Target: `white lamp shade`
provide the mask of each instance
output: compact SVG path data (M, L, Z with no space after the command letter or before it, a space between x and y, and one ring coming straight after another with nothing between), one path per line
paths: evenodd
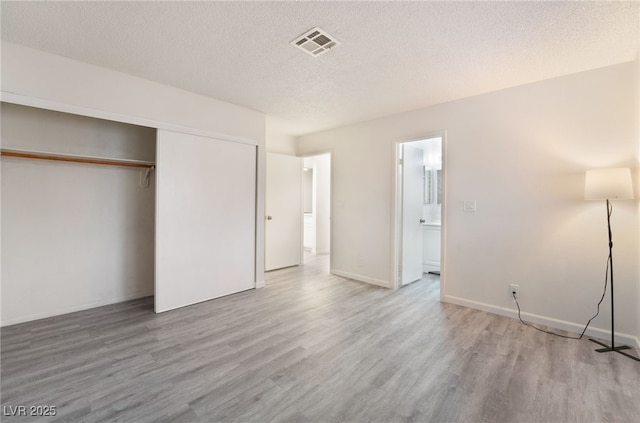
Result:
M585 199L590 200L616 199L621 200L630 199L634 199L632 186L631 171L629 168L609 168L605 169L587 170L585 176Z

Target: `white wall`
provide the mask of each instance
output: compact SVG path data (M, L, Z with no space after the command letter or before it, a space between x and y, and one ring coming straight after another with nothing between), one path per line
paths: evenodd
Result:
M638 50L634 63L635 69L635 95L636 137L638 144L636 166L637 170L635 190L637 206L638 224L640 227L640 50ZM639 265L637 279L637 294L636 317L637 321L636 326L636 348L640 354L640 267ZM640 247L639 249L637 258L637 262L640 263ZM640 243L640 230L637 235L638 239L638 243Z
M296 150L295 137L283 132L280 128L278 120L270 116L266 116L266 131L265 135L266 139L266 150L270 152L289 155L296 155Z
M256 226L256 269L264 269L265 133L265 114L133 76L2 41L2 101L26 105L152 127L257 145L258 149ZM264 272L256 270L257 286L264 286Z
M540 316L537 320L576 331L591 317L600 295L608 250L604 204L583 201L584 170L595 167L636 166L637 156L636 117L634 113L633 62L618 65L517 87L302 137L298 141L298 153L332 150L333 174L333 233L332 270L370 282L390 285L392 280L393 223L392 178L394 141L419 139L446 130L445 178L447 197L445 208L444 295L445 300L513 316L514 306L507 289L509 283L518 283L521 288L521 306L526 313ZM638 208L634 202L617 202L613 223L616 239L616 295L617 329L627 335L635 333L638 263ZM592 325L605 331L609 324L609 311L605 300L600 315ZM477 200L477 213L463 213L463 200Z
M313 213L313 206L314 188L313 184L314 176L313 178L314 173L312 165L310 167L305 165L303 172L303 213Z
M319 155L314 157L314 171L313 175L315 183L315 192L313 208L316 224L316 254L327 254L330 250L330 208L331 162L331 157L329 154Z
M1 180L2 204L2 326L154 294L154 188L153 177L148 188L141 187L140 179L145 170L70 163L62 163L2 157ZM103 157L155 161L155 130L131 125L4 103L2 107L2 147L8 148Z
M303 248L312 254L316 254L316 215L314 214L315 194L315 181L316 181L314 165L314 156L308 156L303 158L303 169L308 169L303 171L303 210L304 214L303 221Z
M304 202L306 203L308 194L311 202L311 216L304 217L312 220L312 230L308 230L304 240L304 244L305 248L310 248L312 254L328 254L330 251L330 230L331 190L331 157L329 152L324 154L308 156L304 157L304 168L313 169L305 173L305 182L307 177L311 177L310 189L307 189L307 185L304 186Z
M245 108L112 70L61 57L8 42L2 40L2 93L4 102L6 94L13 94L28 99L37 99L52 105L75 106L79 108L78 114L97 113L103 118L139 124L146 120L150 126L171 130L182 128L200 130L226 139L233 137L264 146L265 130L265 115Z

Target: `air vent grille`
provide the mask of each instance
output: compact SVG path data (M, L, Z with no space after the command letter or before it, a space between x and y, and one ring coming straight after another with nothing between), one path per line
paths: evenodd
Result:
M322 46L323 46L328 43L331 42L331 39L321 34L313 39L313 41Z
M328 34L320 28L316 27L299 36L290 43L306 53L316 57L323 53L324 53L341 44L341 43L332 36Z

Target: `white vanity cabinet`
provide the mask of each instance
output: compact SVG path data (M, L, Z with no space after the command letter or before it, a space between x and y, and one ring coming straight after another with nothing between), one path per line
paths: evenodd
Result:
M441 243L441 226L438 224L423 224L423 272L426 273L436 271L440 271Z
M304 223L303 242L304 250L315 254L314 248L315 244L315 221L314 217L312 213L304 213Z

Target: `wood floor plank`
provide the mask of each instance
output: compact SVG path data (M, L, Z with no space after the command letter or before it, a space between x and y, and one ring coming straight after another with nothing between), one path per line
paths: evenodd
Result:
M2 415L2 422L52 421L117 422L578 422L640 422L640 365L618 354L597 354L588 340L576 341L552 337L524 326L516 320L440 302L438 276L426 275L421 281L393 291L328 274L328 256L309 257L309 264L267 273L267 288L249 291L157 315L153 313L152 297L2 328L0 369L2 410L21 405L56 405L57 416L45 418Z

